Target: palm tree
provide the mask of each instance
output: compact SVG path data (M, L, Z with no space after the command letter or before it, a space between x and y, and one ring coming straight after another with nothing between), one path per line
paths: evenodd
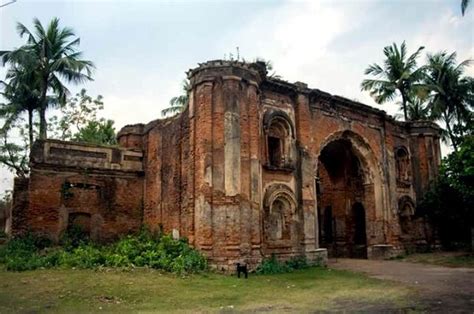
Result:
M469 6L471 2L471 0L462 0L461 3L461 7L462 15L464 16L466 11Z
M417 99L412 102L409 102L407 106L407 113L410 120L410 121L421 120L430 120L430 112L429 108L422 100L418 99Z
M381 104L394 99L399 92L402 98L401 104L403 109L405 121L409 120L407 109L407 103L409 99L409 94L421 86L419 83L423 75L423 67L418 68L416 60L424 47L420 47L415 53L407 57L406 45L404 41L399 48L394 42L392 46L385 47L383 51L386 58L384 62L383 66L374 63L365 70L365 75L373 75L377 79L364 79L361 85L362 90L369 91L371 95L377 103Z
M189 99L188 92L190 88L190 82L187 80L183 80L182 85L182 94L179 96L173 97L170 101L170 107L166 108L161 111L162 116L165 116L169 114L173 115L179 113L180 113L185 110L188 105Z
M25 110L28 116L29 147L33 144L34 138L33 112L39 108L39 96L40 94L38 77L34 71L35 67L34 62L36 61L31 56L31 54L26 54L21 58L21 62L13 65L6 73L6 81L1 81L2 85L4 85L4 91L0 94L9 102L0 106L0 116L6 119L4 127L7 127L16 121Z
M76 50L80 43L80 39L75 37L73 30L69 28L59 28L59 18L53 18L46 29L36 17L33 22L35 31L31 32L27 27L20 23L17 24L17 30L20 37L27 36L27 42L24 46L12 51L0 51L0 56L4 65L7 63L14 65L20 63L18 57L24 53L28 53L33 55L36 61L34 71L37 76L39 88L40 139L47 139L47 131L46 110L52 104L47 92L54 92L59 103L64 103L69 92L62 80L67 82L76 84L91 80L91 71L94 67L91 61L81 59L82 52Z
M428 54L428 63L425 81L426 85L432 92L430 104L432 113L435 118L444 122L446 126L446 130L454 149L457 151L459 141L464 135L464 128L472 126L473 119L474 95L474 78L463 76L464 70L471 62L471 60L466 60L457 65L456 53L448 54L445 52L440 52L434 55Z

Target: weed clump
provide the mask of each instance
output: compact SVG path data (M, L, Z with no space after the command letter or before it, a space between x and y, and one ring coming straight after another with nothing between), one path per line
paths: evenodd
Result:
M169 272L180 274L199 272L207 270L207 259L197 251L189 246L186 239L175 240L169 235L154 235L144 230L137 235L129 235L112 244L106 245L99 245L91 242L86 238L79 237L79 233L75 231L72 235L65 235L61 241L61 246L52 246L50 241L31 235L13 239L0 248L0 263L4 264L7 270L16 271L22 271L40 268L71 268L92 269L100 267L118 267L122 268L141 267L146 267L163 270Z
M305 256L300 256L294 257L284 262L279 261L273 253L270 258L264 259L260 265L256 269L256 274L269 274L288 273L298 269L302 269L307 268L311 266L307 260Z

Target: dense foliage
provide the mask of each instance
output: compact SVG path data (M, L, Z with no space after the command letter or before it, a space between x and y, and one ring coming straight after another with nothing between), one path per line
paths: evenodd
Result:
M97 117L104 108L103 96L99 95L94 99L88 95L86 90L82 89L79 93L69 99L66 104L60 107L60 114L49 119L49 132L53 137L61 140L82 142L100 145L117 145L115 129L113 120L108 120Z
M274 254L269 258L263 260L261 264L257 267L256 272L258 274L269 274L286 273L291 272L298 269L302 269L310 267L310 265L305 257L303 256L294 257L287 261L283 262L278 260Z
M439 178L432 185L429 191L421 202L419 210L430 218L437 229L443 246L449 249L469 246L471 239L471 234L474 224L474 136L464 138L466 139L461 143L459 151L451 153L443 161L440 170Z
M137 267L148 267L174 273L181 274L203 271L207 269L207 262L204 256L194 249L190 247L185 239L175 240L169 235L156 236L144 231L139 234L126 236L117 242L109 245L99 246L79 237L79 233L70 234L62 239L62 246L58 247L51 246L51 242L45 239L29 235L19 238L13 239L0 249L0 262L6 266L7 270L18 271L31 270L39 268L53 268L57 267L76 268L120 267L124 268Z

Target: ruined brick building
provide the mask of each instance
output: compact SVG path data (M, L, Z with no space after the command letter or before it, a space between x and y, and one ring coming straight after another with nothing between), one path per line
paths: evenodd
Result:
M428 122L398 122L382 111L342 97L334 96L301 83L291 83L268 77L264 63L250 64L232 61L209 61L188 72L191 85L188 108L179 116L125 127L118 133L119 147L102 147L54 140L38 141L32 150L30 180L16 180L13 211L12 229L14 233L28 229L57 239L69 227L80 224L94 239L104 241L138 230L143 224L153 230L161 229L178 237L187 237L191 244L206 254L214 265L225 267L243 259L254 265L271 254L284 258L300 255L313 259L330 255L376 258L397 252L406 246L425 242L430 230L415 213L415 206L430 182L436 175L440 159L439 130L435 124Z

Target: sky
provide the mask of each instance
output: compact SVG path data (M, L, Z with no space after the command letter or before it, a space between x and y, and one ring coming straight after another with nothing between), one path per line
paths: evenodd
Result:
M382 48L395 42L399 44L405 40L410 54L423 45L426 52L434 53L440 51L457 52L459 61L474 58L474 5L462 16L460 10L460 0L334 0L330 1L236 0L117 1L97 0L64 0L60 1L18 0L13 4L0 8L0 50L10 50L23 44L15 29L18 21L30 28L35 17L46 25L52 17L59 17L61 26L71 27L81 39L80 50L84 51L84 58L93 61L96 67L93 81L80 86L68 86L73 93L85 87L91 96L103 95L105 104L104 117L114 120L118 129L127 124L144 123L160 117L160 111L168 105L170 98L180 94L182 81L187 70L206 60L229 58L230 53L236 57L238 48L240 57L249 60L259 57L271 60L277 73L290 82L301 81L313 87L385 110L390 114L396 114L398 106L394 104L377 105L368 93L360 91L360 84L364 77L363 73L368 64L383 62ZM0 192L12 188L12 174L0 167ZM474 76L474 68L470 67L467 74ZM4 77L5 70L0 68L0 79ZM425 62L425 53L418 61ZM0 0L0 5L10 1Z

